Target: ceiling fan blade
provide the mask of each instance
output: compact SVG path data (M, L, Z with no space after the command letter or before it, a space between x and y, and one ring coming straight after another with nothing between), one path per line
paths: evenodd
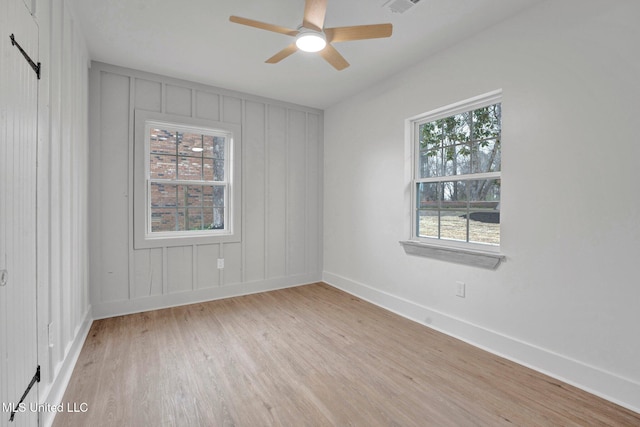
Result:
M286 58L297 51L298 49L295 43L293 43L288 46L270 58L265 61L267 63L273 64L277 63Z
M306 0L305 5L303 24L303 27L319 31L323 31L322 30L324 23L325 15L327 7L327 0Z
M296 36L299 31L288 28L280 26L262 22L250 19L236 16L230 16L229 20L232 22L265 30L283 34L292 36Z
M350 65L342 55L331 45L327 44L325 48L318 53L338 71L345 69Z
M379 24L330 28L324 30L328 42L340 42L358 40L390 37L392 34L392 24L388 23L384 24Z

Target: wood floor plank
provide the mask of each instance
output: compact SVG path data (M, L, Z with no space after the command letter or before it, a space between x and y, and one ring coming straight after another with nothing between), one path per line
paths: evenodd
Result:
M87 413L61 413L56 416L54 426L394 426L640 426L640 415L563 383L408 320L328 286L320 283L289 289L94 321L63 399L64 403L87 404Z

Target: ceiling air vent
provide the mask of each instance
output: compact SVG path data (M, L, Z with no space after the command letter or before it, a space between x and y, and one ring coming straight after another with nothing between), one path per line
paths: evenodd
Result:
M422 0L390 0L383 4L383 6L389 9L393 13L403 13L405 12L416 4Z

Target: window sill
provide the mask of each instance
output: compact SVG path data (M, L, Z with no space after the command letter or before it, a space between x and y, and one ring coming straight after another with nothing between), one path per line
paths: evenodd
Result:
M399 241L404 249L406 254L425 257L477 267L495 270L506 257L500 253L473 249L454 247L424 243L425 242L407 240L409 241Z

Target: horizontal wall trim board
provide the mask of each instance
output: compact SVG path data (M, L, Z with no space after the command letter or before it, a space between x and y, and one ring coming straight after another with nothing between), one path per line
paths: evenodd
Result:
M323 281L328 284L404 317L417 322L494 354L542 373L579 388L631 410L640 413L640 384L595 367L522 341L479 326L413 302L341 276L325 271L323 275Z
M98 304L93 306L94 320L129 314L203 302L251 294L304 285L320 281L322 277L318 274L307 274L256 281L234 284L154 296Z

